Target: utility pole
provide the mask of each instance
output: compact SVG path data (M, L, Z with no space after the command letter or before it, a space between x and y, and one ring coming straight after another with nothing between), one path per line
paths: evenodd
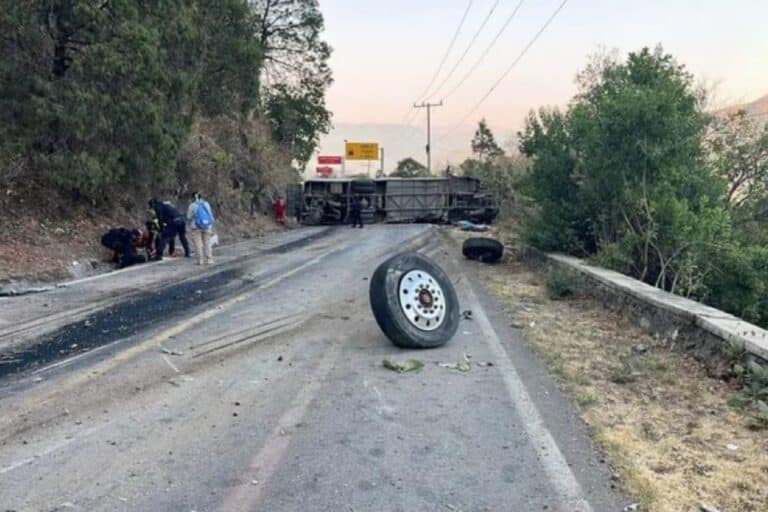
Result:
M384 173L384 147L380 147L380 173L383 177Z
M426 147L427 161L427 168L429 173L431 174L431 108L443 106L443 102L442 99L439 103L435 103L423 102L419 105L414 102L414 108L427 108L427 143Z

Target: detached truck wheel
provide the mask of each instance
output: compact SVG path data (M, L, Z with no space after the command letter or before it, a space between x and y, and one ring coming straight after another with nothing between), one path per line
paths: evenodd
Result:
M469 238L463 243L462 250L463 255L469 259L478 260L482 262L491 263L498 262L501 258L503 254L503 245L497 240L489 238L477 237L479 238Z
M395 256L387 260L376 269L370 283L369 293L371 306L377 323L389 339L398 347L416 349L439 347L455 336L459 323L459 304L454 288L445 272L434 262L428 258L415 252L407 252Z

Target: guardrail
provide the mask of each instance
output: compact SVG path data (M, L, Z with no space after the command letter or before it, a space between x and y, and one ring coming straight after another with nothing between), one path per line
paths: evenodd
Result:
M768 363L768 331L735 316L703 304L665 291L620 273L602 268L589 265L577 258L559 254L547 254L528 247L525 255L528 262L544 263L571 269L582 276L588 293L600 299L608 308L628 315L645 330L666 341L671 345L694 351L695 355L706 358L718 355L724 342L742 345L750 355Z

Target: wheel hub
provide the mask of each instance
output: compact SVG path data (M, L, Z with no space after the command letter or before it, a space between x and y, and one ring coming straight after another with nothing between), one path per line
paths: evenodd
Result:
M442 288L431 274L421 270L414 270L405 274L400 281L399 292L399 300L401 308L406 317L412 325L421 330L432 331L438 328L443 323L446 310L445 305L445 300Z

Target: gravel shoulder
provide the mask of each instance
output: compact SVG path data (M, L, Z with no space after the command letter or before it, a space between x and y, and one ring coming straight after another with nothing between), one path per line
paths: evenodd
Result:
M522 329L524 340L546 364L562 390L572 399L597 444L605 450L616 482L628 493L637 497L641 510L664 511L762 511L768 502L768 439L763 431L750 430L746 414L727 403L737 392L726 383L709 377L704 366L686 354L672 351L625 318L610 311L591 298L578 296L562 300L551 300L547 292L544 273L531 270L517 258L514 239L506 238L508 253L501 265L488 265L466 262L505 307L511 324ZM457 231L451 234L459 241L468 235Z

